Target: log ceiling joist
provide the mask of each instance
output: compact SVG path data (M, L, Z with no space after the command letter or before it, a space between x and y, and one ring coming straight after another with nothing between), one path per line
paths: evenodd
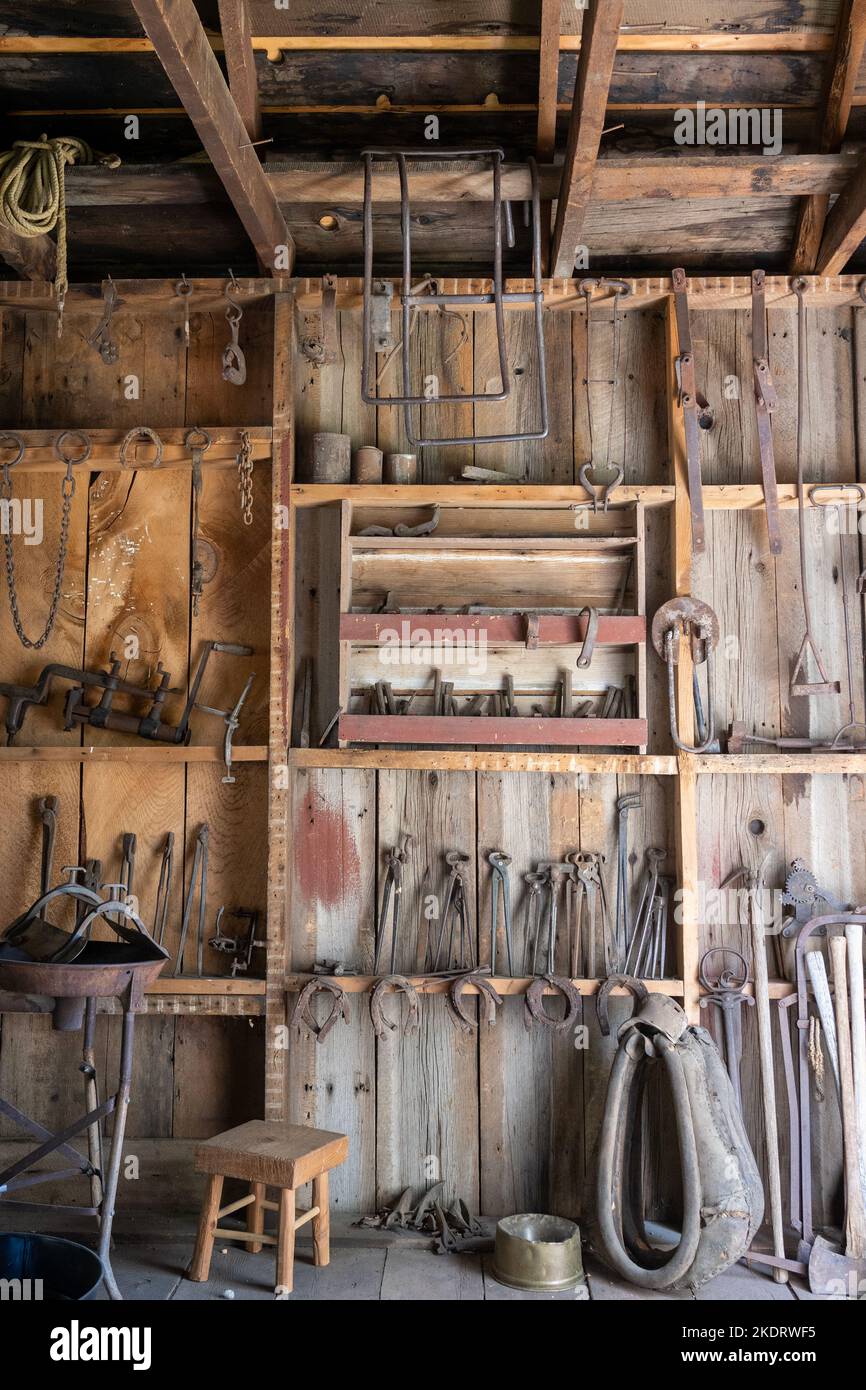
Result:
M598 161L592 173L591 201L611 203L650 200L676 201L687 193L691 198L734 199L841 194L861 166L857 154L787 156L649 157L608 157ZM197 164L127 165L109 172L94 166L76 166L67 173L67 203L71 208L106 205L174 204L203 205L212 200L218 187L208 168ZM360 162L272 161L262 171L278 204L360 204L363 199L363 176ZM490 169L471 162L450 171L410 164L410 188L416 204L484 202L493 199ZM527 165L505 163L502 175L503 198L523 202L531 194ZM398 175L385 167L375 170L373 191L376 204L400 204ZM540 167L541 199L555 199L560 185L562 165Z
M597 163L624 8L624 0L595 0L584 16L582 37L569 130L550 253L550 271L553 276L570 276L573 270L586 211L592 192L594 170Z
M450 51L477 52L538 52L541 40L537 35L476 35L454 34L384 35L251 35L251 46L276 63L284 52L423 52ZM764 33L713 32L709 33L621 32L617 44L618 53L808 53L821 54L833 51L833 36L819 31L793 30ZM155 52L150 38L122 36L112 37L29 35L0 35L0 53L112 54L117 55ZM579 52L581 44L580 34L560 34L559 52ZM223 37L208 33L207 40L216 52L224 51Z
M132 0L134 8L208 155L254 247L260 263L269 270L290 274L293 266L294 244L262 167L191 0Z
M833 55L828 74L819 150L824 153L839 149L844 138L852 107L855 85L866 46L866 0L842 0L839 15ZM792 262L794 274L806 274L815 271L829 208L828 195L814 195L803 201L799 211Z

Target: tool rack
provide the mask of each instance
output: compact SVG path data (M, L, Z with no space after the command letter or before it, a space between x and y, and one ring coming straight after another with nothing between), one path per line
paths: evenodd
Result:
M365 535L369 511L344 500L341 505L341 562L339 580L340 658L335 706L340 709L338 744L454 745L461 744L642 747L646 742L646 637L643 510L640 505L601 512L573 505L519 510L446 506L435 534L413 537ZM486 699L510 677L518 693L509 716L449 714L433 709L432 693L436 671L453 686L455 700ZM636 707L631 717L572 717L587 696L597 711L609 687L621 689L632 679ZM412 698L410 714L371 713L365 695L387 677L397 699ZM574 669L587 634L589 618L578 614L589 604L601 614L587 670ZM394 509L393 524L418 525L423 509ZM571 709L565 710L555 696L563 672L572 684ZM392 666L383 665L389 635L401 658ZM483 651L484 675L474 675L472 657ZM447 647L442 670L437 663L437 642ZM472 611L487 604L494 613Z
M92 667L106 664L109 644L118 642L112 621L125 602L151 671L158 655L172 671L172 686L184 686L209 622L233 624L241 614L232 577L245 545L260 552L262 527L233 539L230 528L240 431L249 436L266 538L271 514L272 413L259 379L224 400L209 379L210 320L225 309L222 282L190 281L194 323L191 347L183 345L183 306L171 283L117 280L119 324L132 324L114 371L100 364L85 339L102 305L102 286L72 286L67 300L65 336L57 341L51 295L37 283L0 283L0 361L20 392L19 403L5 402L3 424L20 437L27 450L12 479L44 498L46 546L51 549L54 499L64 467L53 448L60 429L85 430L92 447L79 481L58 627L43 652L24 652L3 618L1 649L6 679L29 675L53 660ZM64 732L62 693L53 693L47 708L31 710L15 745L0 747L0 778L13 805L27 820L34 795L58 789L69 829L58 850L58 863L104 852L124 818L149 849L161 814L169 827L194 838L195 818L216 814L222 835L247 814L240 806L263 776L268 757L267 710L269 623L265 622L254 659L237 659L233 673L208 672L201 696L216 707L253 668L259 685L231 751L242 791L232 787L218 811L223 748L223 725L201 715L189 744L150 743L93 728ZM172 978L168 970L147 989L141 1012L165 1015L264 1016L266 980L224 974L225 959L208 950L204 977ZM191 628L184 616L181 591L188 562L181 521L190 486L189 413L198 411L212 442L202 461L205 495L205 541L217 564L216 601ZM249 318L273 313L273 284L245 279L237 291ZM44 605L31 555L18 539L18 564L37 611ZM163 446L160 460L146 437L132 443L122 464L118 452L129 427L153 425ZM51 1001L0 994L2 1012L46 1012ZM155 883L139 856L142 908L149 912ZM167 567L161 577L146 543L149 521ZM29 377L19 355L25 340L38 359L37 375ZM174 403L186 394L184 358L192 355L186 422ZM263 856L247 877L262 879L255 891L264 907L266 868ZM174 892L183 894L188 855L183 852ZM131 372L141 399L123 396ZM30 828L25 825L16 840L25 856ZM171 719L183 694L170 696L165 709ZM116 1000L101 1000L99 1013L117 1013ZM263 598L269 583L259 567L257 581ZM179 919L182 896L172 903L171 917ZM20 907L34 893L22 882ZM133 572L140 546L144 573ZM216 881L213 896L230 889ZM216 909L209 897L208 926ZM118 561L123 577L112 583ZM156 656L149 642L159 637Z
M850 843L863 843L857 790L866 778L866 756L857 753L673 755L658 708L663 669L652 651L646 659L647 748L461 745L300 747L290 741L295 679L302 656L316 659L319 732L339 705L341 660L339 575L343 540L375 519L418 520L439 504L444 514L493 510L520 534L535 512L586 507L587 496L562 458L582 427L577 392L565 413L552 392L552 440L515 460L513 485L478 486L450 481L466 460L431 451L423 485L358 487L293 483L295 448L315 428L344 428L355 440L397 449L404 443L388 409L362 408L357 401L361 299L358 281L337 281L341 361L320 371L306 365L295 344L318 321L321 281L243 282L267 304L264 363L269 409L253 416L271 431L273 532L249 582L255 602L236 611L241 622L266 626L271 653L266 726L251 745L236 745L239 774L258 777L256 804L240 806L246 860L267 852L268 979L162 980L147 997L147 1009L177 1017L178 1040L209 1039L207 1065L238 1065L238 1034L212 1034L190 1014L264 1017L264 1063L254 1034L246 1053L251 1076L264 1077L264 1113L347 1130L355 1137L341 1202L370 1210L379 1191L397 1186L432 1145L418 1101L435 1072L445 1090L429 1100L444 1129L436 1143L459 1191L483 1191L487 1210L507 1209L542 1192L528 1136L550 1130L556 1150L576 1173L568 1115L581 1131L606 1060L600 1045L576 1083L572 1055L561 1055L500 1026L468 1044L454 1041L436 983L420 981L431 1023L420 1061L417 1046L374 1050L358 994L373 987L369 945L382 847L395 840L404 815L432 826L448 847L484 828L484 849L503 846L506 818L516 813L527 838L559 827L567 847L598 840L617 789L640 787L647 798L647 821L667 821L683 896L674 979L647 984L681 998L692 1020L699 1020L701 948L714 938L703 919L697 886L717 870L719 824L756 814L779 828L789 822L788 859L809 843L835 855L842 789ZM642 320L636 349L655 414L640 423L645 444L610 503L614 520L624 508L643 515L648 550L646 614L675 594L715 598L703 560L693 567L684 439L674 370L678 342L668 279L634 280L622 314ZM18 769L50 792L59 766L74 783L101 775L136 797L142 775L178 768L203 807L222 752L196 744L181 749L50 739L42 729L30 745L0 751L0 770L17 796ZM723 526L737 531L752 560L731 556L718 578L753 613L767 578L760 552L765 532L756 450L741 465L707 468L703 490L709 542ZM338 1027L320 1049L288 1027L294 992L311 974L314 962L344 954L354 944L357 975L343 977L354 1002L351 1027ZM572 281L545 284L545 321L553 370L580 351L581 299ZM698 357L703 351L701 324L749 310L750 281L737 278L689 282ZM182 314L170 283L117 282L128 311L166 314L161 332L174 342ZM25 314L38 326L52 300L44 286L0 286L6 328L5 362ZM836 423L816 481L845 484L857 475L850 430ZM809 307L853 313L859 304L857 276L811 281ZM796 308L786 279L767 277L767 311L780 317L769 351L784 352L786 318ZM510 1148L527 1185L518 1195L497 1190L498 1154ZM797 510L793 471L779 446L782 528ZM691 671L678 666L680 729L691 732ZM101 289L73 286L67 308L99 312ZM204 315L220 308L220 286L195 282ZM548 798L543 825L527 788L544 783ZM849 353L845 338L827 333L822 352ZM466 347L454 362L468 382L474 369ZM499 993L521 994L527 981L499 979ZM164 1081L163 1045L145 1058ZM551 1209L572 1201L563 1176ZM584 997L597 990L597 980L576 981ZM777 979L771 992L784 999L792 985ZM529 1108L525 1129L513 1130L520 1107ZM37 351L48 358L48 318ZM218 413L194 408L199 419L218 421ZM487 917L480 880L478 922ZM218 466L228 492L235 480ZM416 352L429 351L421 331Z
M699 884L713 874L713 850L698 837L727 814L721 807L755 807L766 820L784 795L796 796L803 777L824 805L823 787L838 786L841 776L858 779L866 774L866 758L860 754L691 754L669 752L666 711L659 716L658 697L665 670L652 651L647 658L648 739L636 751L609 747L497 746L489 739L436 746L427 738L403 745L381 742L356 746L345 736L338 747L292 746L289 757L294 794L293 831L296 865L320 844L335 845L329 829L335 816L348 826L366 826L370 777L378 780L379 840L359 828L356 835L366 857L358 891L345 901L349 922L369 923L375 920L377 843L383 847L403 828L395 809L403 796L419 797L429 778L430 816L450 816L448 794L440 793L441 783L452 777L468 799L475 778L486 824L496 824L495 799L501 796L522 807L528 774L546 774L557 815L567 815L570 795L587 801L587 837L593 836L600 799L618 784L640 789L670 809L677 879L683 890L677 925L677 968L675 978L646 985L681 998L692 1020L701 1020L698 963L702 949L716 937L704 921ZM297 602L293 610L293 683L302 654L316 660L319 734L347 692L346 672L359 669L361 643L375 639L375 624L392 618L387 614L348 614L349 557L354 558L354 535L371 522L415 524L429 517L433 506L441 507L440 534L448 515L491 512L513 516L510 533L524 534L527 520L539 511L586 506L586 493L559 469L554 448L546 446L540 467L512 484L479 485L454 481L460 463L473 461L444 451L425 453L425 482L411 487L294 484L291 489L291 535L295 537ZM636 462L610 502L615 516L624 507L640 510L652 541L653 570L645 607L649 617L663 600L692 593L713 600L704 559L693 566L690 507L683 422L676 377L677 327L669 279L629 280L631 294L620 303L626 319L634 312L661 321L652 364L657 363L651 397L663 410L665 465L642 470ZM377 1127L379 1150L384 1156L408 1141L388 1116L402 1074L402 1094L415 1083L417 1063L407 1060L410 1042L392 1051L393 1061L376 1060L365 1044L363 1026L356 1019L349 1030L337 1029L324 1050L296 1035L287 1083L281 1056L270 1054L268 1088L279 1106L292 1108L299 1086L313 1096L326 1081L335 1088L333 1106L322 1098L303 1111L325 1123L329 1115L353 1113L359 1125ZM314 379L302 371L295 384L295 424L299 439L312 429L343 429L357 444L375 441L384 449L406 447L389 411L359 412L351 400L361 299L358 281L338 280L337 295L342 363ZM292 899L285 907L291 945L282 978L291 994L311 978L313 960L332 957L361 930L361 948L350 957L352 973L339 978L352 1000L375 986L364 926L339 928L335 910L318 911L301 875L292 878ZM755 537L758 552L765 535L757 444L737 473L715 464L705 469L702 492L710 545L722 526L734 526ZM527 1104L524 1084L516 1094L511 1050L521 1045L498 1028L479 1040L482 1095L482 1192L485 1128L491 1128L501 1144L512 1143L498 1107L499 1097L512 1096L511 1105ZM705 348L703 326L749 310L751 287L747 276L689 281L699 363ZM580 323L580 299L575 282L555 281L545 283L545 314L549 361L558 362L557 347L566 350L560 321ZM771 354L780 354L787 317L797 307L785 277L766 278ZM840 277L811 282L808 295L811 308L856 309L858 277ZM688 661L677 667L677 698L681 732L688 741L693 731L692 674ZM784 526L797 506L793 469L780 443L778 498ZM315 326L322 287L317 280L296 283L297 323ZM375 1105L352 1096L340 1077L358 1075L377 1071L381 1100ZM719 575L720 584L743 587L746 608L758 580L732 569ZM438 1006L442 983L413 975L413 984L427 997L421 1010ZM838 483L842 502L846 500L843 486L856 472L841 462L813 480ZM432 1032L426 1047L447 1076L455 1064ZM524 993L529 981L496 979L496 990L507 996ZM352 1192L375 1164L363 1151L350 1182ZM464 430L459 407L443 408L449 434ZM371 558L402 542L359 540ZM341 603L320 597L340 568ZM573 413L563 425L565 439L580 428L577 389ZM777 1000L790 995L790 982L774 980L770 991ZM475 281L448 281L440 287L457 292L479 287ZM748 416L750 365L747 346L742 374ZM489 449L478 462L501 469L501 457ZM493 421L476 408L478 433L486 432ZM575 981L584 997L598 989L595 980ZM461 1169L467 1187L478 1180L477 1169ZM478 922L485 918L489 899L479 895ZM424 341L419 350L422 365L434 351ZM343 873L351 856L344 846L338 850ZM461 1062L454 1075L473 1085ZM315 619L306 614L310 602L319 605ZM354 1014L364 1017L363 1003L352 1003ZM341 640L338 649L332 638L338 626ZM649 370L649 358L641 357L642 370ZM794 555L793 530L787 551ZM384 1105L387 1118L375 1115ZM555 398L553 434L557 428Z

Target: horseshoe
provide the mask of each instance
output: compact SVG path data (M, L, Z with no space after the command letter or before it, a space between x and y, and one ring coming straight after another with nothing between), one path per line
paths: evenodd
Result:
M582 1003L580 993L569 979L548 974L533 980L525 996L525 1012L524 1019L527 1029L531 1028L533 1022L539 1022L556 1032L566 1033L571 1027L576 1027L582 1015ZM551 987L567 1000L566 1015L561 1019L555 1019L546 1012L543 1002L546 986Z
M602 1036L606 1037L610 1036L610 1025L608 1009L608 1001L612 989L618 987L627 988L633 996L638 1006L648 999L648 990L640 979L626 974L613 974L608 976L602 984L596 996L597 1011L600 1029Z
M351 1019L346 992L335 981L322 978L315 978L307 982L299 995L291 1020L292 1025L303 1021L318 1042L322 1044L340 1017L347 1025ZM330 1012L321 1025L317 1022L311 1006L312 1000L319 992L331 994L333 1000Z
M393 991L405 995L409 1005L407 1018L403 1031L403 1037L420 1030L420 1004L417 990L408 979L399 975L390 975L379 980L370 996L370 1014L376 1036L383 1042L399 1030L398 1023L391 1022L385 1015L383 1007L383 997L385 993Z
M490 1027L496 1023L496 1008L502 1004L502 999L490 981L477 971L471 971L456 978L450 986L448 1000L451 1011L459 1027L468 1034L478 1030L479 1022L466 1011L463 995L465 988L470 985L477 986L485 1013L485 1020Z
M130 466L127 460L128 451L131 444L135 441L147 438L155 445L156 455L150 466L155 469L160 467L163 455L163 444L158 434L147 426L139 426L129 430L120 444L119 455L120 467L125 470Z

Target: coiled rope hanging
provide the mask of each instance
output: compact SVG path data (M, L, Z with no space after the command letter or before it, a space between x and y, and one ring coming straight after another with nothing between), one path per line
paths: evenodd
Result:
M0 223L22 238L32 238L48 234L57 228L55 291L58 308L58 337L62 331L63 310L67 289L67 237L65 191L65 165L100 163L116 169L121 163L118 155L97 153L84 141L74 137L57 137L50 139L44 133L40 140L17 140L10 150L0 153Z

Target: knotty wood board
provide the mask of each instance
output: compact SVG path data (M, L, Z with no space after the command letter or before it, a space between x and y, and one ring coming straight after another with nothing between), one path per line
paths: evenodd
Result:
M294 778L292 815L293 875L292 914L293 966L307 972L320 960L341 960L348 965L372 968L376 905L376 774L372 772L301 770ZM338 1023L322 1044L316 1042L302 1024L290 1026L287 1074L290 1120L350 1134L348 1160L331 1174L331 1204L350 1210L373 1210L376 1200L376 1042L369 1016L367 995L351 997L349 1024ZM324 1017L325 1004L317 1004L318 1016Z
M101 665L131 631L140 638L140 659L125 662L131 678L150 680L161 658L182 692L165 703L167 718L176 719L183 703L189 660L205 637L248 642L257 649L257 662L216 658L201 698L222 708L234 703L250 666L258 679L242 717L239 741L264 741L267 726L269 549L271 509L270 467L258 463L253 528L241 525L235 471L206 474L201 531L217 550L220 564L192 633L188 600L190 484L176 473L77 474L67 575L56 632L42 653L24 653L11 632L5 599L0 610L0 646L5 677L32 679L47 660ZM271 305L246 310L240 331L249 373L243 389L222 382L219 357L229 332L221 313L191 314L189 353L183 342L182 315L121 311L112 322L121 357L115 366L104 364L87 340L98 322L98 309L68 314L59 342L53 315L4 314L4 351L1 362L3 423L40 428L127 428L145 421L156 429L198 422L258 425L271 422ZM166 943L173 952L180 928L187 842L204 818L212 830L207 930L210 936L219 905L265 907L267 823L265 766L240 766L234 787L222 786L223 765L216 761L191 776L182 764L7 765L1 774L16 824L20 818L28 843L7 835L0 852L7 883L17 883L21 864L28 869L21 902L9 900L4 921L36 897L39 837L29 809L36 796L52 791L61 797L61 824L55 867L91 856L104 859L106 878L116 876L122 830L137 833L136 887L145 921L150 921L165 831L175 830L175 877ZM168 1012L138 1021L130 1133L135 1136L202 1135L261 1113L262 1025L240 1018L177 1018ZM46 1017L19 1015L2 1019L0 1087L52 1125L70 1119L80 1109L79 1040L52 1033ZM81 731L62 732L59 692L27 721L23 743L80 743ZM45 548L22 548L21 573L27 581L34 551L51 552L50 538L57 524L59 477L39 475L36 495L45 495ZM119 1025L106 1017L97 1022L98 1061L117 1067ZM199 743L222 744L222 725L199 714L194 736ZM127 737L87 730L87 743L125 744ZM228 958L206 951L206 969L225 974ZM138 377L139 399L127 400L123 389L131 373Z
M458 1194L477 1210L479 1193L478 1039L457 1029L441 996L423 1001L420 1034L381 1043L377 1050L377 1200L381 1203L394 1198L407 1184L422 1190L440 1177L445 1183L446 1206ZM377 809L379 841L377 858L380 897L386 852L406 830L414 837L404 874L403 921L409 932L418 920L420 888L427 870L430 884L424 891L439 896L442 909L447 875L443 855L453 849L474 856L476 809L475 780L472 774L402 773L380 772ZM478 898L471 893L468 908L470 929L478 933Z

